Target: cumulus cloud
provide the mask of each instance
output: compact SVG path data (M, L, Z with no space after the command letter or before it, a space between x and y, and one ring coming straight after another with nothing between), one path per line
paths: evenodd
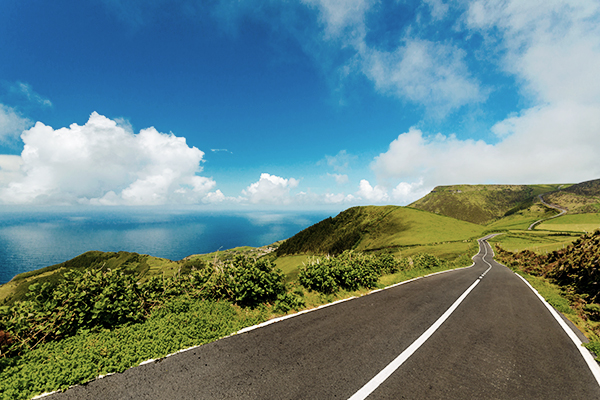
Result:
M31 126L32 122L28 119L19 115L15 109L2 104L0 104L0 143L6 143L10 142L19 136L23 131Z
M216 185L212 179L196 175L203 170L200 166L204 153L195 147L189 147L184 138L162 133L153 128L142 129L137 135L127 126L123 126L112 120L94 112L84 126L73 124L67 128L55 129L40 122L20 135L25 145L20 158L20 176L7 179L3 168L0 181L5 182L0 189L0 201L10 204L70 204L77 203L107 205L152 205L199 202Z
M597 136L600 131L600 110L592 106L585 108L578 106L569 107L562 105L533 108L497 124L493 130L503 132L505 136L497 144L489 144L481 140L461 140L452 135L425 136L419 129L412 128L391 143L388 150L375 158L372 167L378 178L384 181L401 181L393 198L402 197L408 201L415 200L439 184L482 183L517 183L578 182L597 178L600 174L600 164L598 158L600 143Z
M299 181L293 178L288 179L266 173L262 173L259 180L246 188L242 193L252 204L289 204L293 201L289 190L298 186Z
M375 203L384 203L389 201L389 197L387 191L384 187L377 185L373 188L367 179L360 180L359 189L356 193L358 197L364 200Z

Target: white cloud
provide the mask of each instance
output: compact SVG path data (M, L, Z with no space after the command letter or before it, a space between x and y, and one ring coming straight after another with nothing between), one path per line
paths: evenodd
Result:
M373 188L367 179L360 180L359 189L356 193L358 197L364 200L375 203L383 203L389 201L389 197L385 188L381 186L377 185Z
M424 0L425 3L429 5L431 15L434 20L440 20L444 18L448 12L449 8L449 5L441 0Z
M12 108L2 104L0 104L0 143L6 143L11 141L18 137L23 131L31 126L32 122L28 119L21 116Z
M398 203L403 205L408 204L424 196L430 192L430 188L425 188L423 185L423 181L419 180L418 182L402 182L397 185L392 191L392 198Z
M0 202L19 204L65 204L82 203L110 205L116 204L133 205L150 205L199 202L216 184L212 179L195 175L203 170L200 166L204 153L197 148L188 146L185 139L174 135L161 133L152 128L143 129L136 135L129 128L94 112L84 126L73 124L69 127L56 130L39 122L21 135L24 147L21 157L21 170L23 175L0 188Z
M347 183L348 183L349 180L348 175L344 174L332 174L328 173L327 175L334 178L337 184L339 185L343 185Z
M321 21L325 26L327 38L331 39L348 34L352 36L356 35L364 25L364 18L366 13L375 2L367 0L302 0L302 2L319 9Z
M466 55L465 51L455 46L418 39L407 39L404 46L399 47L393 52L373 50L363 52L363 73L372 80L379 91L392 94L429 107L430 113L441 118L451 111L471 103L479 102L485 99L486 95L480 88L479 84L470 74L464 59Z
M247 197L250 202L254 204L262 203L267 204L289 204L292 202L292 198L290 194L290 190L298 186L299 181L293 178L286 179L284 178L266 173L262 173L259 180L252 184L242 191L243 195Z
M35 92L29 84L21 82L16 82L10 86L10 91L16 95L25 97L29 102L45 107L52 107L51 101Z
M600 174L600 164L597 159L600 152L600 141L597 136L600 131L600 107L561 104L557 106L538 107L501 122L494 127L494 131L501 131L505 135L500 142L492 145L483 141L461 140L453 136L438 135L426 138L420 130L412 128L391 143L388 150L375 158L372 167L379 179L386 181L422 182L421 186L397 188L405 191L394 192L394 198L401 194L408 200L416 200L422 193L442 184L479 183L518 183L578 182L597 178Z
M346 195L342 193L332 194L334 193L327 193L322 197L322 201L327 204L333 204L352 203L356 201L356 197L350 194Z
M357 157L346 152L346 150L342 150L334 156L326 155L325 158L327 165L333 168L337 172L345 172L349 169L350 165Z
M464 17L468 28L482 33L488 40L490 49L499 49L503 68L521 79L527 93L541 103L548 102L574 101L583 103L600 101L600 82L597 78L597 71L600 60L600 3L594 0L579 0L575 1L551 0L524 1L487 0L471 2Z

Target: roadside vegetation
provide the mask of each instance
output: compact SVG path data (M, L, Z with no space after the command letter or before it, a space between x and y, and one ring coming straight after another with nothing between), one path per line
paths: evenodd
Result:
M586 346L600 357L600 230L597 231L583 235L564 248L544 254L536 253L530 250L516 252L506 251L502 245L496 244L496 255L498 260L526 278L547 301L568 318L583 331L590 341Z
M31 284L23 299L14 300L0 308L0 391L2 398L21 399L86 382L102 375L121 372L148 359L159 359L182 349L207 343L237 332L241 329L293 311L314 307L340 299L365 294L373 289L442 270L471 265L470 257L476 253L476 245L472 242L470 252L451 262L426 253L404 258L391 255L346 251L338 255L304 256L302 266L290 268L288 277L270 261L270 254L255 258L239 254L225 262L215 257L209 263L201 257L192 257L181 263L179 272L171 276L154 276L142 281L122 269L110 269L104 264L83 270L65 268L60 278Z
M469 266L478 249L476 239L488 233L504 232L490 241L495 243L500 261L525 277L554 306L578 325L592 341L586 346L600 355L600 231L580 236L600 223L600 184L599 180L573 185L467 185L439 187L409 207L354 207L314 225L284 241L260 248L244 247L191 256L178 261L125 252L112 253L90 252L60 264L19 275L0 288L0 396L7 399L24 398L86 382L102 375L121 372L148 359L159 359L182 349L204 344L235 333L241 329L298 310L312 308L341 299L367 294L372 290L440 271ZM559 201L568 202L569 214L541 223L532 231L527 230L531 223L556 215L557 211L543 205L537 198L540 193L548 203L566 206Z

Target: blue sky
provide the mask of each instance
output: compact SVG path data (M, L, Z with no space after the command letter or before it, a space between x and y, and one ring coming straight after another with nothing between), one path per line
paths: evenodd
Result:
M385 1L351 0L259 1L131 0L54 1L4 0L0 20L0 205L190 205L208 209L282 208L291 209L342 209L361 204L409 204L438 185L469 183L562 183L600 178L600 10L598 1Z

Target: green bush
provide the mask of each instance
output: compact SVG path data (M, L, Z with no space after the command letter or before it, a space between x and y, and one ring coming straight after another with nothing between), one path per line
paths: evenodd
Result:
M438 258L432 255L426 253L422 253L416 255L412 257L413 263L414 268L430 269L437 268L442 266L442 261Z
M11 347L12 352L34 347L41 343L74 335L79 331L106 328L141 321L143 317L143 304L138 286L133 277L109 270L99 270L82 272L74 270L65 273L65 279L53 287L49 282L32 284L26 300L17 302L11 307L3 307L0 311L0 328L9 333L13 343Z
M11 306L0 307L0 356L15 355L46 342L58 340L75 335L80 331L95 331L112 328L145 320L152 310L170 299L186 294L192 298L214 300L227 300L245 307L255 307L264 303L276 303L279 309L299 309L303 303L297 296L287 294L282 271L274 269L271 261L238 256L229 263L208 264L195 262L189 274L170 277L154 277L139 285L133 276L110 270L96 269L83 272L72 270L65 273L64 278L53 285L48 282L31 285L26 301L17 301Z
M408 264L404 259L402 263L397 261L389 254L374 256L347 250L336 256L329 256L320 258L316 257L311 258L305 265L300 268L298 277L300 284L310 290L325 294L332 294L341 289L352 291L362 287L367 288L375 287L379 278L383 274L394 273L406 268Z

